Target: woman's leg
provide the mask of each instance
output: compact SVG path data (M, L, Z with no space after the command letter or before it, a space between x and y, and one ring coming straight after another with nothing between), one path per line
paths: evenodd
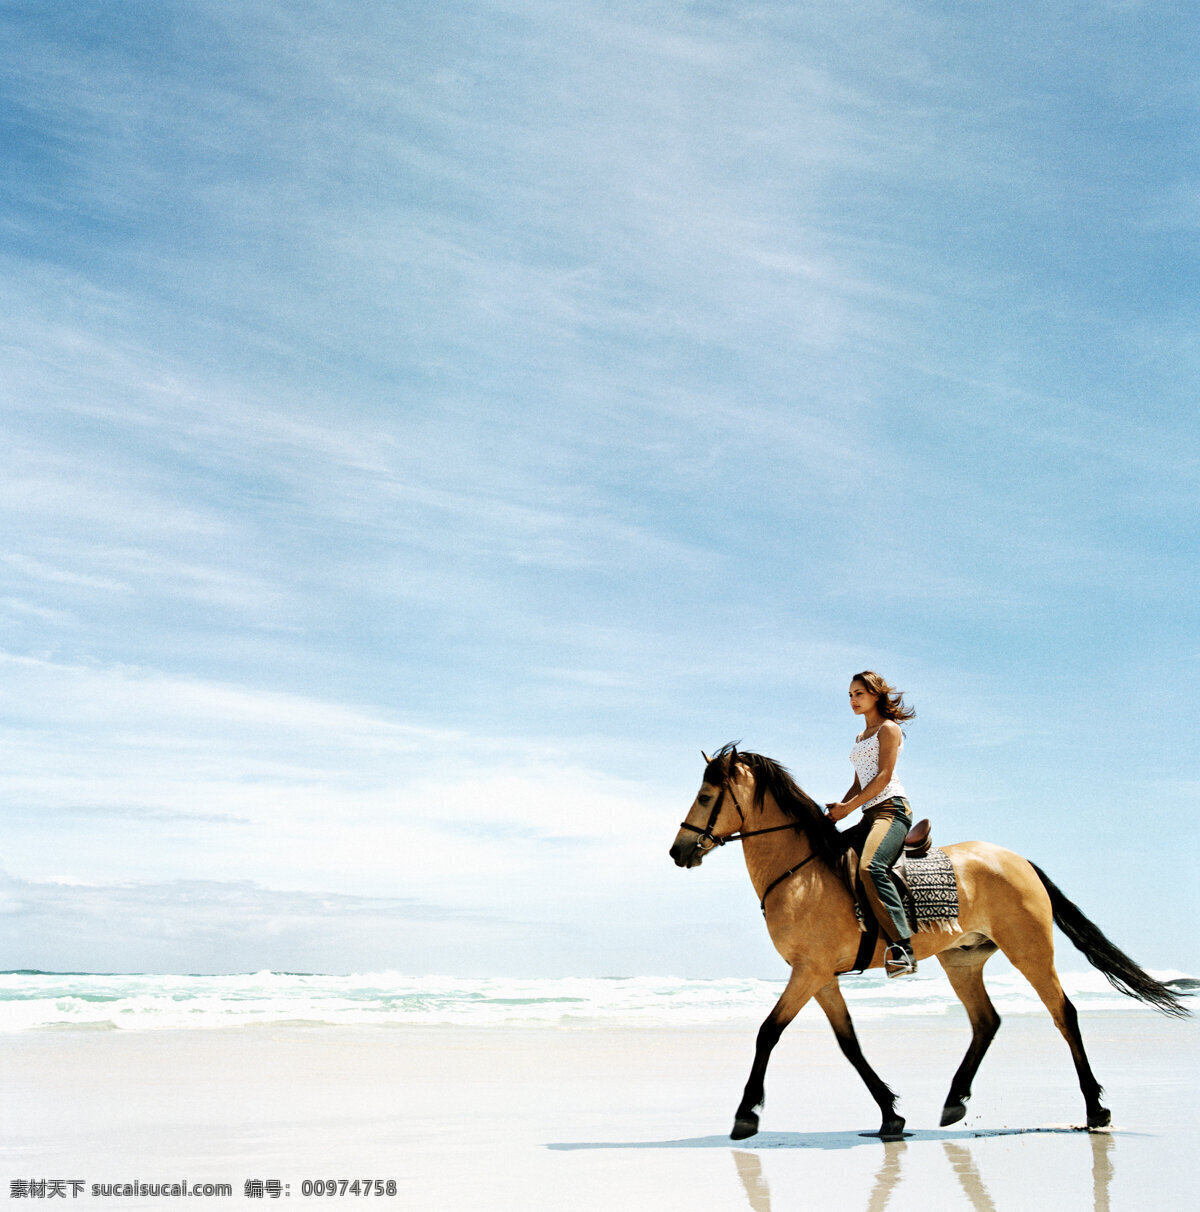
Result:
M868 901L889 943L910 939L911 929L898 893L890 876L890 869L901 853L910 823L909 815L894 809L870 811L870 823L860 862L860 871Z

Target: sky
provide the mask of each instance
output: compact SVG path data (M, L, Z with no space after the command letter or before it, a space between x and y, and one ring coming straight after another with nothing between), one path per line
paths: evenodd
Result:
M380 971L474 975L781 975L739 854L729 848L682 872L666 853L701 780L701 753L731 740L780 760L817 800L839 800L852 778L847 683L857 669L878 669L917 707L899 773L939 842L984 838L1026 854L1140 963L1194 971L1197 774L1189 764L1200 655L1197 621L1200 15L1176 3L733 2L466 0L460 3L0 0L0 927L0 968L159 972Z

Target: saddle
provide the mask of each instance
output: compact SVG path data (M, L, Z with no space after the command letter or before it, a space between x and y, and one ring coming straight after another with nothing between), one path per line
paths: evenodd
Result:
M923 818L906 835L903 855L917 858L925 856L931 848L931 841L932 827L929 818Z

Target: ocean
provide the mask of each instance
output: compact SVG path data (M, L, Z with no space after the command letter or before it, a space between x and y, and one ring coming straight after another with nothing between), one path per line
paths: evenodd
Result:
M258 1025L535 1026L562 1028L693 1026L759 1023L783 990L783 981L747 978L691 979L668 977L523 979L414 976L392 972L340 975L271 972L223 975L175 975L15 972L0 973L0 1033L69 1028L145 1031L186 1029L207 1030ZM841 980L852 1016L861 1020L897 1015L937 1016L963 1013L939 967L930 964L928 972L891 982L875 972ZM1145 1013L1142 1004L1113 990L1097 971L1061 973L1066 992L1081 1012L1111 1014ZM1046 1013L1031 988L1017 972L1000 970L988 978L989 991L1001 1015ZM1179 972L1158 973L1160 981L1185 977Z

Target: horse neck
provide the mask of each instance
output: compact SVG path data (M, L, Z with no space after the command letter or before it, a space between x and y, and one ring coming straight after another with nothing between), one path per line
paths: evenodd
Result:
M745 839L743 843L744 857L750 878L758 896L762 897L768 885L784 871L806 859L814 850L803 826L798 825L794 830L784 829ZM784 814L771 794L765 793L761 812L750 827L751 831L796 823Z

